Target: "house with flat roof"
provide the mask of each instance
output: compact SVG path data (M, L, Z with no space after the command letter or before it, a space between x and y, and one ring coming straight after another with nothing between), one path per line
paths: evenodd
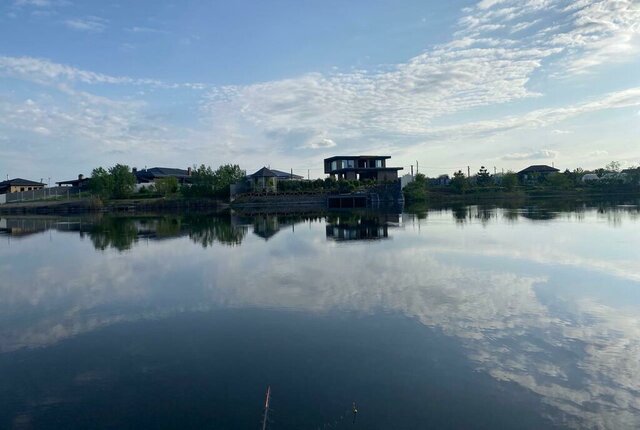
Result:
M15 178L0 182L0 194L4 194L27 191L38 190L45 188L46 184L39 182L24 179L20 178Z
M79 174L77 179L75 179L64 181L56 182L57 185L61 187L65 186L66 187L71 187L78 188L82 190L88 188L89 184L90 178L85 178L83 174Z
M335 179L358 180L393 181L398 179L398 171L404 169L401 167L391 167L387 166L387 160L391 158L390 156L377 156L359 155L357 156L335 156L324 159L324 173L329 174L331 178Z

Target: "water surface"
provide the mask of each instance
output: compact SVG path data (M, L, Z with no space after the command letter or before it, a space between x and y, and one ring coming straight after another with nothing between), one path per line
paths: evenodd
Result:
M7 217L0 218L0 428L30 429L259 428L266 386L272 386L272 429L361 428L371 429L460 428L638 428L640 418L640 211L636 201L593 204L535 204L519 207L463 206L404 213L346 213L283 215L96 216L79 218ZM350 410L354 400L360 409L355 424Z

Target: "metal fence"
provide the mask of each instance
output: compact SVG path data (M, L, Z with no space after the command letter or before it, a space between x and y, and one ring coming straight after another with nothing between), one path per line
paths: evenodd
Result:
M23 202L59 198L70 198L79 196L80 192L79 188L75 187L52 187L50 188L45 188L38 190L32 190L28 191L11 193L0 195L0 204Z

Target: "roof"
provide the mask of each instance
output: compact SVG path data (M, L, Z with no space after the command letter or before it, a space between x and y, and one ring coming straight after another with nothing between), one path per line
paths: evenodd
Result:
M85 178L79 179L81 178L76 178L76 179L64 181L56 182L56 184L61 185L72 185L89 182L90 178Z
M159 167L155 167L147 169L140 170L135 173L136 177L140 179L148 179L170 177L185 178L190 177L188 170L175 168Z
M299 175L293 174L293 175L289 172L280 171L275 169L270 169L270 171L274 173L278 178L285 179L304 179L304 177Z
M278 175L266 167L263 167L253 174L248 176L253 177L278 177Z
M546 165L532 165L518 172L518 174L533 173L540 173L559 172L559 169Z
M9 186L45 186L46 184L39 182L37 182L20 178L16 178L12 179L0 182L0 187Z
M325 162L340 159L390 159L391 157L392 156L366 155L353 155L349 156L334 156L327 158L324 159Z

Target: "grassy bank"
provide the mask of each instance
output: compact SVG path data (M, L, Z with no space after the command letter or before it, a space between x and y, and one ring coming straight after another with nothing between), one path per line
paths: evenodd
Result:
M209 210L218 211L228 208L228 204L219 199L199 198L167 197L132 198L126 199L102 199L94 197L61 200L57 199L15 203L0 205L0 214L69 214L99 212L152 212L156 211L163 212L201 210Z

